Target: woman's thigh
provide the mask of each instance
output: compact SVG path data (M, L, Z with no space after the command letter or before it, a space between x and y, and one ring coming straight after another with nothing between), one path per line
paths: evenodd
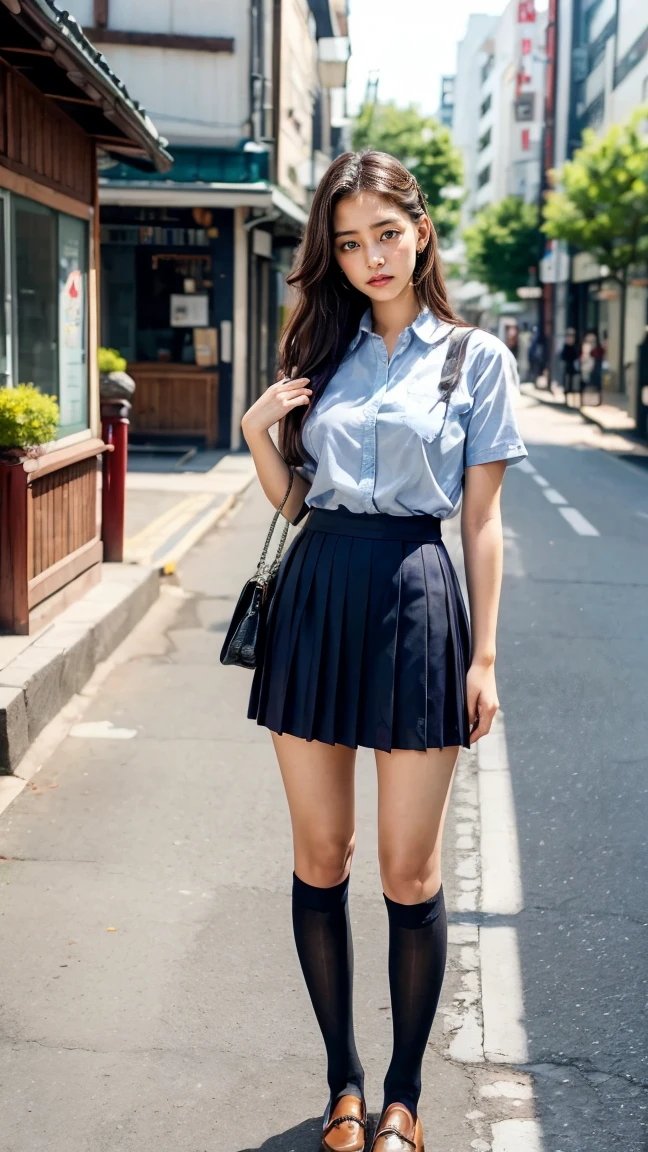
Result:
M441 886L441 853L443 830L459 748L421 751L397 750L387 753L379 751L375 752L378 778L378 838L381 875L384 891L392 900L406 904L419 903L435 895Z
M347 874L354 846L355 830L355 801L354 790L355 750L342 745L330 745L316 741L307 741L287 734L279 735L273 732L272 737L287 797L293 832L295 873L305 882L320 887L329 887L341 882Z

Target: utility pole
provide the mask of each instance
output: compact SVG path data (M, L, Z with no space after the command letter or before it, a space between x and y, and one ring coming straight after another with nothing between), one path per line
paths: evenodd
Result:
M379 79L379 70L374 69L369 71L367 78L364 103L371 108L369 120L369 128L371 126L375 109L377 102Z

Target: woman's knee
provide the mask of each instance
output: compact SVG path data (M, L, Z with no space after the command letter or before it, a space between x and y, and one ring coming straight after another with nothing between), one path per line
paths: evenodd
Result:
M379 860L381 879L385 894L393 901L403 904L417 904L429 899L437 893L441 885L441 874L440 861L435 853L429 858L421 859L399 851L381 852Z
M305 883L318 887L331 887L342 882L349 873L355 845L355 833L350 836L338 835L311 836L295 844L295 872Z

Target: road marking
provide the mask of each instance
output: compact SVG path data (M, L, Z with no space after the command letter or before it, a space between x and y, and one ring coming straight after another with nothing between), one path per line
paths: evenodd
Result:
M550 486L548 481L541 475L535 471L532 478L539 486L543 488L547 488Z
M510 775L503 714L499 712L496 716L489 734L481 738L477 745L481 834L481 874L482 886L481 911L491 914L516 915L523 906L520 860L514 802Z
M555 489L550 487L543 489L543 493L549 502L555 505L567 505L568 501Z
M446 1055L456 1061L473 1066L481 1102L490 1113L478 1107L465 1115L473 1124L474 1139L469 1143L474 1152L543 1152L542 1134L538 1120L518 1118L514 1113L522 1107L533 1109L533 1078L523 1067L529 1060L518 931L515 923L490 923L481 924L455 922L449 926L449 943L453 948L453 961L461 982L444 1014L444 1031L449 1034ZM489 735L479 741L474 751L460 755L455 782L454 826L457 855L455 869L458 885L454 908L458 914L471 911L515 918L523 906L519 847L504 720L499 712Z
M599 531L576 509L569 507L559 507L558 511L576 532L580 535L585 536L600 536Z
M528 474L533 474L536 470L533 466L528 459L524 459L519 461L517 466L519 470Z
M528 1060L528 1048L526 1031L524 1025L524 1011L521 974L517 932L514 927L480 927L480 946L484 1043L484 1056L487 1061L508 1064L525 1064Z

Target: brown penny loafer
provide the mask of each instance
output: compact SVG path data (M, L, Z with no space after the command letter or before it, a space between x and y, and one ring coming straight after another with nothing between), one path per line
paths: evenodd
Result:
M366 1116L366 1107L364 1101L352 1095L343 1095L324 1116L324 1127L321 1145L321 1152L364 1152L367 1121Z
M415 1119L407 1108L399 1102L388 1107L381 1118L374 1139L371 1152L424 1152L423 1131L419 1117Z

